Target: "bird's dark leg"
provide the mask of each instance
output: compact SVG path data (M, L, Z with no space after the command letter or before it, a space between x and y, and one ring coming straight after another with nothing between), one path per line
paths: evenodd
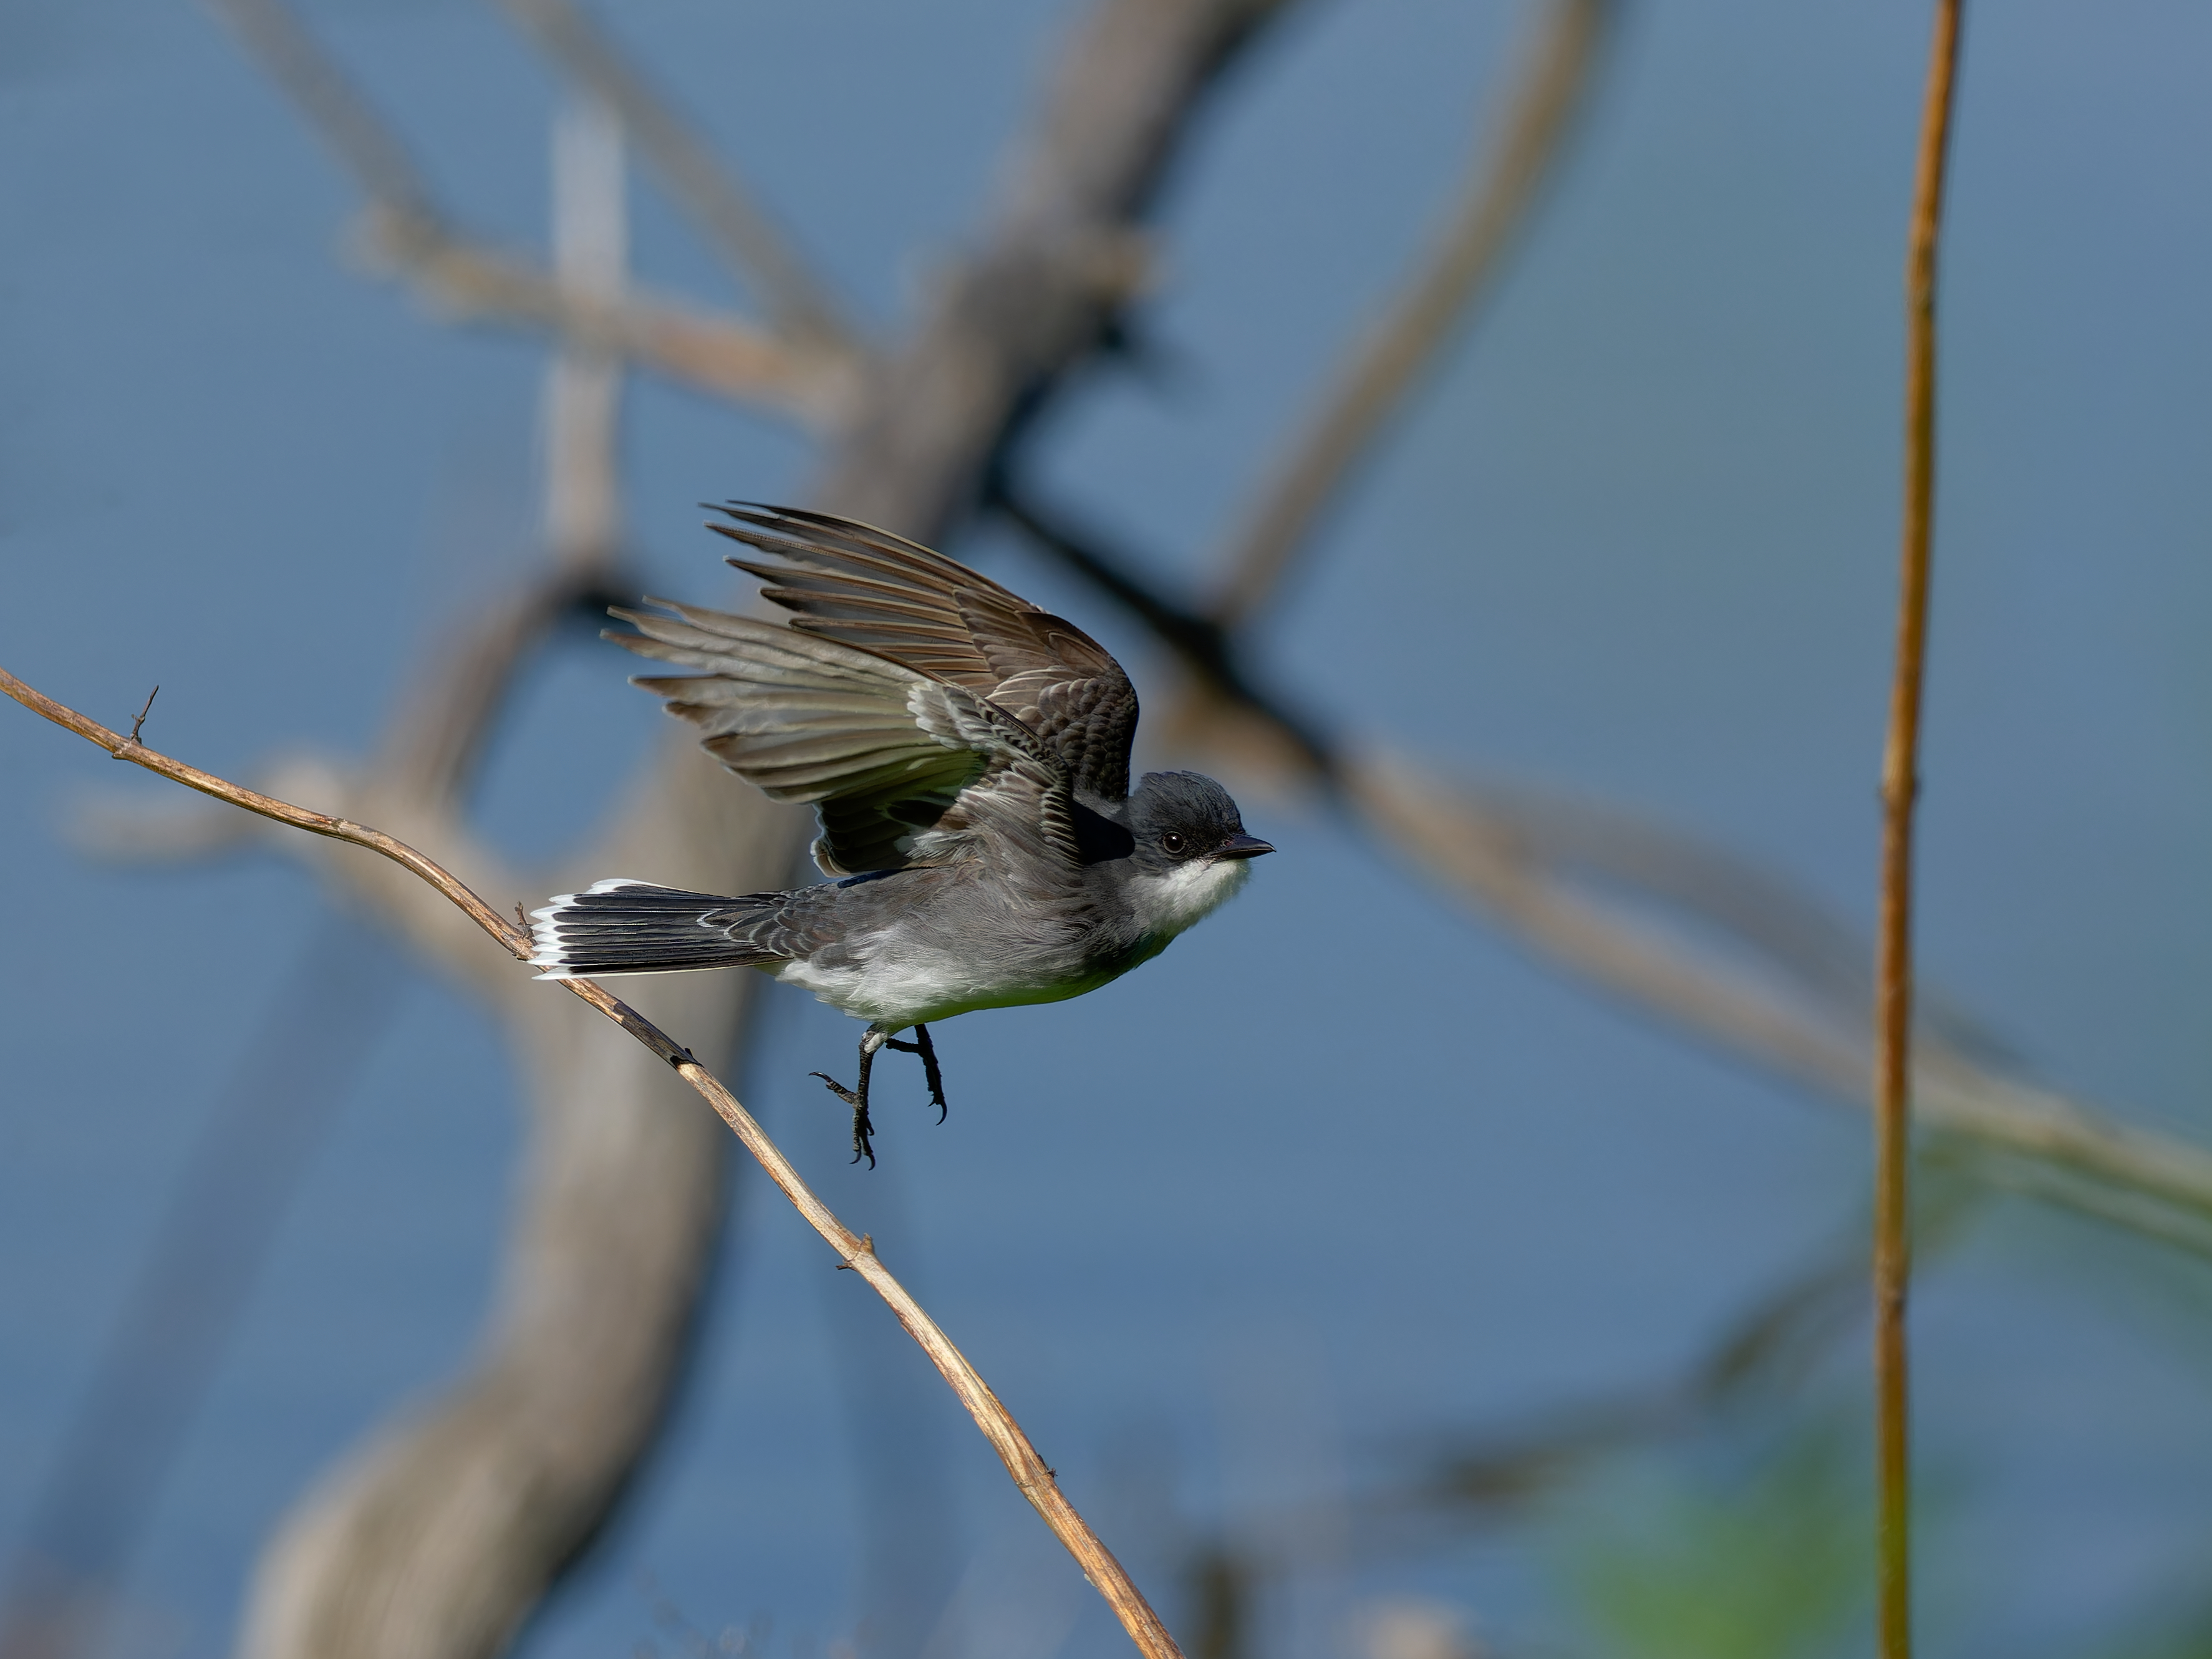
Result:
M868 1103L871 1070L876 1052L888 1041L888 1033L872 1027L859 1043L858 1091L848 1090L824 1073L810 1073L823 1081L829 1089L853 1109L853 1131L854 1164L866 1158L871 1170L877 1164L872 1145L872 1128Z
M888 1045L896 1049L919 1054L925 1067L926 1078L931 1096L931 1103L939 1108L940 1125L945 1121L947 1107L939 1066L926 1025L918 1024L912 1028L915 1040L910 1042L890 1039Z

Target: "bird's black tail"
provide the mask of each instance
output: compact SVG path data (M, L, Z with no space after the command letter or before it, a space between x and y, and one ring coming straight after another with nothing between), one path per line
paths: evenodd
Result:
M752 965L781 959L781 955L753 935L772 923L786 896L765 893L736 897L695 893L627 878L599 880L583 892L559 896L532 915L533 964L541 968L540 979L562 979Z

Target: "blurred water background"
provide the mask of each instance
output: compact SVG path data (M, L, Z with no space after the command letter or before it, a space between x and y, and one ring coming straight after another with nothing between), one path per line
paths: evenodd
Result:
M1457 1620L1504 1653L1727 1652L1653 1597L1737 1597L1827 1548L1759 1504L1856 1514L1863 1346L1855 1332L1784 1409L1601 1461L1507 1526L1435 1532L1401 1549L1355 1548L1344 1494L1408 1478L1466 1438L1662 1379L1701 1353L1735 1311L1860 1224L1863 1120L1624 1012L1457 914L1339 824L1293 802L1249 801L1249 825L1282 848L1234 904L1157 963L1075 1003L980 1016L939 1030L953 1110L933 1128L902 1062L890 1070L882 1167L849 1171L842 1115L805 1074L849 1059L849 1023L794 993L738 1082L793 1158L969 1352L1109 1540L1187 1621L1190 1563L1243 1537L1296 1535L1296 1581L1261 1593L1255 1652L1421 1655ZM1893 576L1903 228L1925 6L1631 5L1571 161L1474 329L1333 522L1267 630L1266 677L1305 707L1489 776L1574 791L1694 830L1869 915ZM179 0L17 3L0 11L0 658L11 671L112 726L161 684L148 738L230 776L298 748L371 743L415 652L441 618L465 612L533 556L538 343L429 322L393 287L362 278L340 241L355 204L293 114L204 14ZM1970 20L1946 277L1944 398L1921 944L1928 975L2042 1077L2130 1115L2212 1139L2212 15L2177 0L1978 9ZM380 949L327 921L296 866L265 854L178 872L87 860L58 827L91 790L161 788L26 715L0 718L0 1540L24 1522L188 1150L305 951ZM541 1659L682 1650L750 1627L762 1648L833 1652L850 1637L872 1490L921 1493L930 1583L960 1586L931 1658L1115 1652L1121 1639L919 1358L750 1170L679 1420L592 1561L525 1639ZM1523 20L1505 4L1317 5L1294 15L1240 73L1181 173L1146 311L1156 372L1101 374L1054 420L1040 457L1054 493L1197 592L1199 564L1345 332L1388 289L1462 161ZM2199 1611L2212 1581L2212 1280L2201 1263L2065 1214L2008 1202L1930 1265L1917 1309L1930 1650L1960 1656L2135 1651ZM464 1359L514 1177L515 1083L495 1035L444 987L402 962L394 1014L314 1154L137 1559L117 1650L223 1652L258 1542L301 1486L364 1430ZM888 328L975 222L1070 13L1028 0L917 7L635 0L608 15L866 315ZM313 0L312 22L404 126L443 190L497 240L542 246L555 87L490 9L462 0ZM573 842L658 732L613 648L572 641L536 669L485 785L484 819L520 860ZM641 376L624 448L635 544L654 591L709 600L732 592L693 503L807 487L807 451L775 426ZM1144 689L1162 670L1140 630L1001 532L949 548L1120 653ZM636 196L635 262L659 286L722 300L718 269L650 186Z

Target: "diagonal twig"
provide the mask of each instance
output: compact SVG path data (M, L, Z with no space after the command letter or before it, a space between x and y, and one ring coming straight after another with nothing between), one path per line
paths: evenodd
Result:
M1476 153L1442 234L1385 311L1348 350L1305 423L1276 463L1219 559L1221 584L1210 614L1225 627L1247 619L1277 586L1319 518L1493 275L1559 155L1618 11L1619 0L1546 0L1545 14L1501 130Z
M284 0L205 0L210 10L235 33L258 63L319 133L369 200L395 216L430 224L443 219L432 192L404 143L349 78L302 26Z
M1181 1659L1172 1638L1123 1569L1058 1487L1055 1475L971 1364L878 1259L872 1238L854 1235L820 1200L726 1085L659 1027L592 981L579 979L559 981L668 1065L716 1111L793 1206L849 1268L868 1282L939 1370L1005 1464L1017 1487L1051 1528L1115 1613L1139 1650L1155 1659ZM377 853L426 882L517 959L526 963L532 950L529 932L501 915L429 858L380 830L260 793L143 747L35 690L0 668L0 690L33 712L104 748L112 756L281 823Z
M303 951L180 1173L160 1230L44 1484L0 1602L0 1656L58 1659L96 1650L106 1614L183 1437L223 1353L283 1210L353 1077L385 1030L404 982L394 959L353 921L329 917ZM478 757L525 653L569 610L599 598L584 573L562 571L527 582L450 641L418 676L363 790L370 800L403 800L434 813L451 807ZM198 803L207 816L162 825L137 799L100 815L110 851L177 856L252 837L256 821L211 800ZM150 696L123 747L139 748ZM483 965L447 948L448 963L467 975ZM302 1091L297 1079L309 1062L320 1086Z

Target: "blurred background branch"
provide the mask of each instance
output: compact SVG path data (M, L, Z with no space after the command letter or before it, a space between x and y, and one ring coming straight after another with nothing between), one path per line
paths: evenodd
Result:
M1445 780L1437 769L1398 757L1384 737L1344 742L1322 735L1326 726L1261 687L1237 638L1136 577L1138 560L1098 546L1063 516L1038 508L1018 481L995 485L1006 521L1145 623L1192 674L1193 690L1166 722L1176 747L1288 794L1311 788L1350 816L1378 846L1544 957L1605 992L1730 1054L1857 1108L1866 1105L1871 957L1864 939L1780 877L1624 811L1530 791ZM1912 1070L1917 1115L1924 1129L1951 1133L1990 1155L2004 1183L2202 1253L2212 1250L2212 1151L2155 1131L2126 1125L2081 1103L2003 1074L1981 1056L2002 1046L1938 1004ZM2019 1172L2021 1160L2061 1171L2037 1178Z
M813 422L833 422L851 393L852 371L835 333L802 332L787 343L737 320L623 290L612 293L568 269L551 276L460 236L399 137L283 0L206 0L353 179L367 199L362 246L374 261L408 278L436 310L454 319L494 321L550 330L599 352L622 356L703 391L783 410ZM752 216L735 185L723 181L718 197L733 222ZM642 92L623 81L620 100L597 94L617 116ZM554 32L567 46L586 52L592 40L562 26ZM518 5L537 22L565 8ZM772 246L762 228L745 240L760 254ZM653 137L667 141L673 118L651 125ZM778 283L800 283L794 266Z
M772 324L799 354L850 359L861 349L822 278L805 265L744 187L728 160L714 153L630 59L569 0L497 0L502 10L582 91L626 126L678 203L707 234L734 276L759 294Z
M1620 0L1544 0L1497 131L1477 145L1438 234L1425 258L1407 273L1396 295L1352 341L1321 393L1263 474L1259 489L1217 561L1218 589L1207 613L1225 629L1243 623L1280 588L1294 559L1410 393L1427 377L1489 285L1559 161L1619 15Z

